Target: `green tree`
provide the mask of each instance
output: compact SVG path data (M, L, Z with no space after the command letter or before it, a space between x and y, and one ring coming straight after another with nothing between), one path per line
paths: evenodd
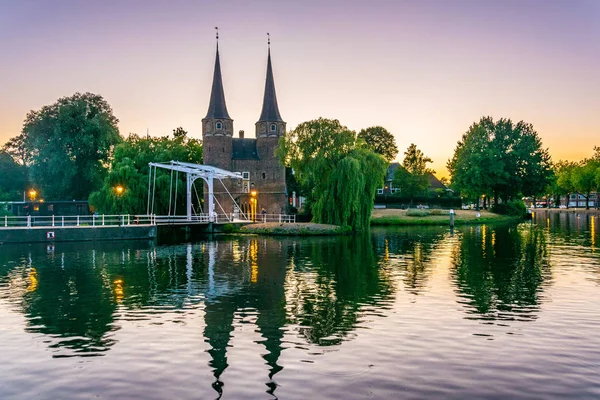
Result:
M114 116L108 103L99 95L88 93L77 93L72 96L59 99L53 104L43 107L39 110L28 112L23 127L23 144L27 154L25 158L30 161L30 177L34 184L40 188L46 199L87 199L91 192L101 186L115 145L122 141L117 126L118 120Z
M341 125L339 121L320 118L302 123L280 140L278 152L280 159L293 169L297 180L307 198L307 205L312 213L314 222L349 226L356 231L368 230L376 188L382 185L386 166L385 159L369 149L356 144L356 133Z
M499 198L508 201L520 194L536 196L544 193L551 179L552 174L551 161L547 149L543 149L541 141L531 124L521 121L515 124L509 119L501 119L495 122L491 117L482 117L479 122L473 124L458 143L453 156L447 164L455 188L468 195L478 198L483 195L493 195L495 204L498 204Z
M143 138L133 134L115 148L113 161L109 172L100 189L92 193L89 200L91 205L100 213L113 214L146 214L148 204L148 191L149 169L148 162L168 162L172 160L194 163L202 163L202 144L200 140L188 138L185 134L173 139L167 137L153 138ZM154 196L154 213L165 215L169 213L170 196L175 199L175 182L177 182L178 191L175 202L171 201L173 205L177 203L177 214L185 214L185 178L183 174L174 174L172 179L170 171L157 169ZM194 194L195 207L199 206L197 201L202 198L202 185L200 180L195 183L200 186L197 190L198 198ZM121 194L116 191L118 185L124 189Z
M569 208L569 200L571 193L576 191L571 177L574 169L577 165L575 163L567 161L559 161L555 166L556 183L558 191L561 195L565 195L566 199L566 207Z
M178 127L174 129L173 132L174 139L185 140L187 136L188 132L181 127Z
M586 202L586 209L589 209L589 201L591 192L596 191L598 187L597 178L598 171L600 168L600 162L594 159L588 159L584 160L572 170L571 176L572 184L576 191L584 195Z
M375 126L360 130L357 138L364 140L367 145L376 153L382 155L387 162L389 163L393 161L397 155L399 150L395 142L394 136L386 129L380 126Z
M484 117L478 122L473 124L458 143L454 153L453 158L448 161L447 167L452 177L452 185L455 190L460 192L462 196L477 200L477 208L479 208L479 200L482 195L488 195L491 193L492 183L497 179L501 173L501 168L499 160L492 156L492 151L489 143L494 127L493 120L489 117Z
M15 162L21 165L27 166L30 162L30 153L27 148L25 142L25 137L23 133L17 136L12 138L3 146L2 151L10 155Z
M10 154L5 151L0 151L0 201L17 201L22 199L22 195L27 187L27 167L16 162Z
M403 196L411 197L411 204L413 196L421 194L429 187L429 175L435 172L427 167L427 163L431 163L433 161L423 153L415 144L411 144L404 154L405 156L401 166L395 172L393 180L393 185L401 190Z

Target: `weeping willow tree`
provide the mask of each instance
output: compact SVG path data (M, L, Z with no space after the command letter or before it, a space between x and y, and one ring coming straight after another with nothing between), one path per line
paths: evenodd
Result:
M280 157L288 166L292 167L306 197L314 222L349 226L355 231L363 231L368 229L376 188L382 186L383 178L387 165L382 157L366 146L364 142L356 140L356 133L341 125L339 121L320 118L299 125L281 140L278 152Z

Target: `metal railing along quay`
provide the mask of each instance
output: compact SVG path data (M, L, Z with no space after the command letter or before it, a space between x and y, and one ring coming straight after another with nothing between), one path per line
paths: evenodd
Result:
M0 217L0 229L7 228L65 227L88 227L150 225L182 225L195 223L200 224L213 222L222 224L227 223L245 222L249 223L253 222L258 223L274 222L281 223L295 223L295 215L275 214L258 214L254 216L247 216L231 214L218 214L214 213L211 219L208 214L201 214L195 215L190 218L184 215L171 216L159 215L88 215L66 216L4 216Z
M79 215L75 216L6 216L0 217L0 228L24 228L47 227L90 227L113 226L140 225L154 225L155 216L151 215Z

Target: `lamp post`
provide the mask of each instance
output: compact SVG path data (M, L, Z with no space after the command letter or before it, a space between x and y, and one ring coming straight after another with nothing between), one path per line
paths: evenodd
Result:
M116 185L118 186L115 186L114 190L117 196L117 203L118 207L117 208L119 216L123 211L122 208L122 196L124 192L125 188L121 185Z
M251 219L254 223L256 219L257 200L257 196L258 192L256 190L252 190L250 193L251 197L250 201L251 203Z

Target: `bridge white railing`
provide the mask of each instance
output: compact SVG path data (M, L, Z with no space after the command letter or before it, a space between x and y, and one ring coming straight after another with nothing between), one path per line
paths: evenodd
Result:
M26 227L30 228L37 227L58 227L113 226L140 225L153 225L155 216L149 215L128 215L88 215L66 216L6 216L0 217L0 228L7 228Z
M7 228L63 227L91 227L114 226L151 225L183 225L193 223L207 223L211 222L220 223L245 222L260 222L295 223L295 215L275 214L257 214L253 217L249 215L247 220L243 215L233 214L218 214L214 213L212 218L207 214L192 215L191 219L184 215L171 216L151 215L89 215L67 216L4 216L0 217L0 229Z

